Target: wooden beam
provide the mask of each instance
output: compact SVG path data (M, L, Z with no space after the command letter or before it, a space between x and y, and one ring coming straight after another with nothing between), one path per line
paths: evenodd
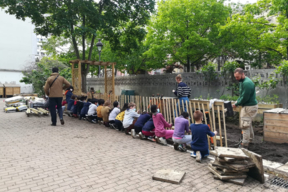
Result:
M107 66L105 66L105 72L104 70L105 78L105 92L107 95L108 91L108 84L107 71Z
M115 95L115 76L114 71L115 73L115 67L114 69L115 64L113 62L112 67L112 93L114 97ZM114 102L114 100L116 98L112 98Z
M99 61L101 62L97 61L93 61L83 60L76 59L78 60L73 60L69 61L69 63L76 64L80 62L83 64L97 65L106 66L110 66L114 64L115 65L117 64L114 62L105 62Z

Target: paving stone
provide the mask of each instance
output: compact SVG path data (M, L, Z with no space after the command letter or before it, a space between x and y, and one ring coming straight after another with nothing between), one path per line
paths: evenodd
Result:
M270 171L268 172L276 171L274 170L283 165L282 163L274 162L267 160L263 159L263 166L265 171Z
M229 190L233 184L221 182L213 179L212 174L207 170L208 162L203 160L201 164L196 162L188 153L180 153L176 151L171 147L167 147L151 142L132 138L118 131L113 130L100 125L92 124L86 121L79 121L78 119L64 116L65 123L64 127L59 124L55 127L51 127L50 117L26 117L25 113L6 113L0 111L0 186L0 192L10 192L7 187L19 188L19 192L32 191L35 189L50 192L58 189L63 191L87 192L128 191L130 192L139 191L138 188L144 191L182 191L184 192L201 190L210 192L217 191L217 187L221 186L222 191ZM186 172L185 177L179 185L152 180L151 177L156 171L165 168L178 170L182 172ZM239 192L243 188L251 191L255 188L260 189L263 185L257 181L251 182L246 181L244 186L239 186ZM4 107L4 103L0 98L0 108ZM193 187L197 185L199 189ZM113 183L117 183L116 187Z
M275 172L279 174L283 177L288 178L288 161L286 164L279 167L275 169Z
M241 149L237 148L231 148L227 147L229 148L223 147L217 147L216 151L219 158L220 157L228 157L238 159L249 159L249 158Z
M248 176L249 176L257 180L262 183L265 183L264 172L262 157L261 155L257 154L246 149L242 149L243 152L255 163L255 167L249 169Z
M155 173L152 178L155 180L167 182L175 184L180 184L181 180L182 180L186 173L185 172L175 171L177 170L166 169L162 169L164 170L160 170Z

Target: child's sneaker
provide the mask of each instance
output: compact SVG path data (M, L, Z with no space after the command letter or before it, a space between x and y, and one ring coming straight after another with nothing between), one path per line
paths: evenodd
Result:
M155 138L156 143L160 143L159 144L161 143L158 137L156 135Z
M111 124L111 127L116 130L118 130L118 129L115 124Z
M142 140L146 139L145 135L142 134L142 132L139 132L139 138Z
M167 145L167 143L166 138L165 140L162 136L161 138L159 138L161 144L166 145Z
M92 120L91 122L96 124L97 123L96 120Z
M190 155L192 156L190 157L196 158L196 154L193 152L192 151Z
M131 129L131 135L134 140L136 138L136 134L135 129Z
M183 148L183 144L179 144L178 149L180 150L178 151L185 152L186 151L184 147Z
M155 142L156 140L151 136L150 135L147 139L150 141Z
M202 156L201 155L200 151L197 151L196 154L196 161L201 163Z
M179 144L178 143L174 143L174 150L178 150L179 148Z

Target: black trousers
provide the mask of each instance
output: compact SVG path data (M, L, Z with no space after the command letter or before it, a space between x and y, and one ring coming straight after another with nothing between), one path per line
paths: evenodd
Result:
M62 114L63 116L62 109L62 99L64 98L60 97L51 97L53 98L49 98L49 107L51 118L52 124L56 125L57 121L56 110L56 106L57 104L58 114L60 119L64 118L63 117Z
M121 131L123 127L123 125L121 121L117 120L115 120L115 124L117 127L119 131Z
M135 132L137 133L142 132L142 127L134 126Z

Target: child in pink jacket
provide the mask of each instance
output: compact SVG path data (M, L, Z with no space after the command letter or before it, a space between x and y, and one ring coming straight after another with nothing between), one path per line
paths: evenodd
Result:
M155 128L156 141L157 141L165 145L167 145L166 139L171 138L172 138L174 131L172 130L167 130L165 129L166 127L171 128L172 126L172 124L167 123L163 116L160 112L156 104L151 106L152 117Z

